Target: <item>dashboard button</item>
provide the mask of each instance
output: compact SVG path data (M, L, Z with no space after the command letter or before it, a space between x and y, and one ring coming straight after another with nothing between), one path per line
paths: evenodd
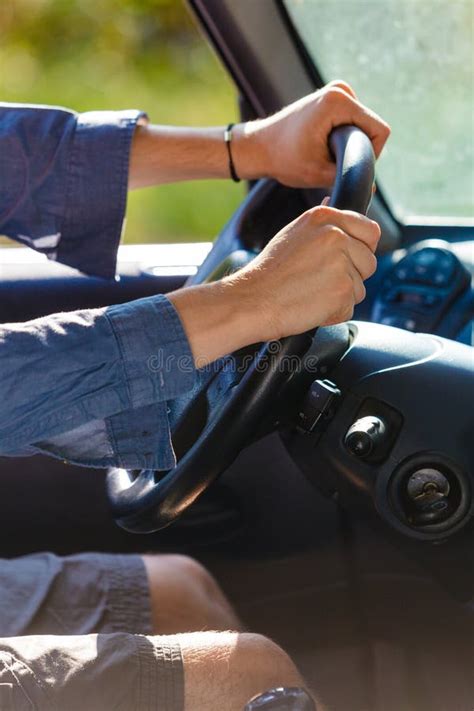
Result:
M417 322L414 318L410 317L406 317L402 315L398 314L388 314L381 318L381 324L390 326L406 330L413 331L417 330L418 326Z
M416 264L414 268L414 272L415 276L420 277L426 277L430 272L428 266L421 264Z
M446 272L439 271L434 274L434 278L433 280L435 284L439 286L443 286L450 282L451 274L447 274Z
M348 450L355 456L364 459L370 456L374 450L384 439L386 432L386 427L384 422L379 417L373 416L366 416L356 421L349 429L344 439L344 443Z
M340 397L341 392L335 384L328 380L314 380L298 414L298 423L301 428L307 432L311 432L322 418L328 417L335 402Z
M402 281L406 280L409 276L409 271L407 267L405 266L400 266L395 270L395 274L398 279Z

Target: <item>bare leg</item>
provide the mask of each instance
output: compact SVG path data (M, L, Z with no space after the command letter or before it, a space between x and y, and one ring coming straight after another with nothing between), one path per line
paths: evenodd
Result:
M184 663L185 685L185 711L242 711L245 705L251 698L272 688L283 686L306 686L290 658L280 647L270 640L260 635L239 632L242 628L241 624L218 584L204 567L189 557L178 555L150 555L143 557L149 580L154 632L158 635L175 635L180 644ZM323 711L322 705L318 705L318 711Z
M185 673L185 711L243 711L244 706L251 698L272 688L283 686L294 686L305 687L304 682L293 663L286 653L272 641L259 635L227 632L208 632L202 633L178 635L183 654Z
M242 626L236 615L217 582L201 564L189 557L181 555L147 555L143 557L149 581L154 634L172 634L205 630L240 630Z

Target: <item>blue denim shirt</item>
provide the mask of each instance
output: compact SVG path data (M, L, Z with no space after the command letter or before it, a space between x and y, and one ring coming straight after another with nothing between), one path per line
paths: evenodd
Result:
M176 310L165 296L159 295L112 307L57 314L25 323L0 325L0 456L22 456L41 452L87 466L168 469L176 463L170 437L168 401L191 391L197 379L190 347ZM115 275L116 257L126 205L130 143L136 123L144 114L138 111L74 113L60 108L0 104L0 233L88 274L109 278Z

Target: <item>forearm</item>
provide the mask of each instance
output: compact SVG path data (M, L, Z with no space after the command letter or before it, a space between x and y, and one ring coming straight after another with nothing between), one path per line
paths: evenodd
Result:
M221 281L180 290L169 294L168 297L178 312L190 344L196 366L199 368L227 354L264 339L264 320L259 318L255 306L256 295L253 295L252 287L239 274Z
M302 98L269 117L236 125L232 132L231 151L237 174L242 179L272 178L292 187L331 187L335 177L335 165L328 147L328 136L337 125L354 124L363 130L372 140L375 156L379 155L390 132L389 126L358 101L351 87L341 81L337 81L314 93ZM224 137L224 127L194 128L148 125L138 127L133 138L129 178L129 188L136 188L186 180L230 177L229 162Z
M225 179L230 177L228 154L224 139L224 127L194 128L151 125L137 126L132 143L129 176L129 188L133 189L174 182L203 179ZM263 149L258 138L257 122L236 125L233 130L231 149L238 176L244 179L253 179L264 176L264 160Z

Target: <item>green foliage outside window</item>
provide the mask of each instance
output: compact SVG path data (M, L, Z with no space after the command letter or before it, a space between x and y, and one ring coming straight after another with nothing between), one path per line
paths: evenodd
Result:
M146 110L153 122L189 125L224 124L236 116L236 99L233 86L201 35L184 3L179 0L1 0L0 5L0 101L61 105L80 111L100 109L138 108ZM157 242L206 240L212 239L240 200L243 188L226 181L207 181L144 190L130 193L125 242Z

